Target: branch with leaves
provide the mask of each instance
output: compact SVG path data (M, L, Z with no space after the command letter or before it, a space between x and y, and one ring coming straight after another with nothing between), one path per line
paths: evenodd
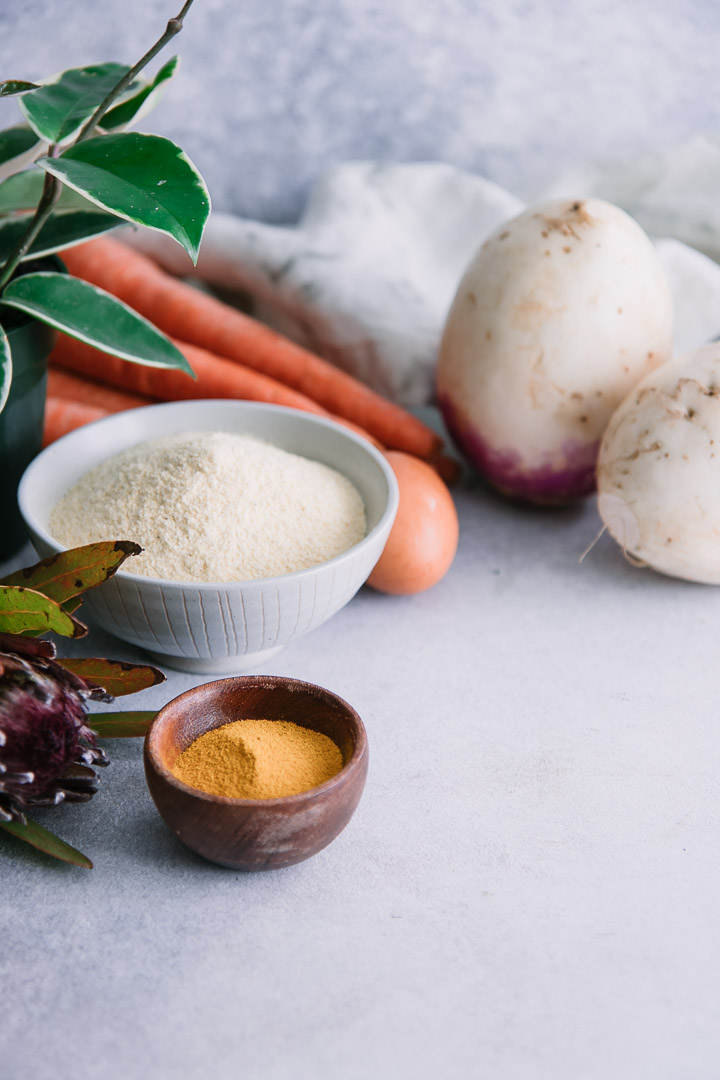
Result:
M0 184L0 323L3 309L21 312L115 356L150 366L175 368L193 374L185 358L166 336L120 301L92 285L61 272L35 269L25 264L73 246L127 222L171 235L196 262L211 201L202 177L181 148L167 138L125 130L152 109L178 68L175 56L151 79L138 78L145 67L180 30L193 0L188 0L148 52L132 67L112 62L69 70L42 84L10 79L0 84L0 96L17 96L26 124L0 132L0 168L8 177ZM0 324L0 411L4 407L11 387L12 357L7 335Z
M71 639L84 636L88 629L75 617L84 592L107 581L126 559L140 553L141 547L129 541L91 543L50 557L0 580L0 828L61 860L90 868L91 860L27 816L28 809L89 800L98 788L96 767L108 764L106 755L96 742L98 737L144 736L154 713L142 712L87 714L86 701L108 701L117 696L134 693L163 681L166 677L157 668L101 658L57 657L55 644L40 635L49 631Z

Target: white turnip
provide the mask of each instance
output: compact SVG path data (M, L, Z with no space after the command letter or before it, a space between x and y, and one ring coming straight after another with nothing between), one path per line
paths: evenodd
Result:
M704 583L720 584L720 343L701 348L671 362L644 378L615 411L603 437L598 458L598 508L605 525L627 554L665 574Z
M462 452L494 485L506 493L538 502L562 503L592 492L599 439L614 409L641 377L671 357L673 324L671 295L658 258L644 231L625 212L599 199L577 200L564 199L532 207L495 231L484 243L462 279L446 323L437 369L437 397L447 425Z

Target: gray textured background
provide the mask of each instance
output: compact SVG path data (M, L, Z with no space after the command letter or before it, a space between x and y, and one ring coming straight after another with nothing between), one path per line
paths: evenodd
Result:
M269 221L295 220L309 183L330 165L350 159L445 160L483 174L524 196L538 190L562 168L592 157L669 146L694 133L720 133L717 61L720 32L720 8L710 0L467 0L197 0L175 45L182 57L182 71L145 127L176 139L205 173L216 207ZM0 70L5 77L39 78L64 68L110 59L133 63L160 34L181 0L25 0L19 5L5 0L0 6ZM14 117L13 104L1 115Z

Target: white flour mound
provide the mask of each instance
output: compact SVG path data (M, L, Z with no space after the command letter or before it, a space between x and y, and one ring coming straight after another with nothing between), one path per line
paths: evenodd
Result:
M167 436L133 446L90 470L62 497L50 514L50 534L69 547L102 540L128 539L142 545L143 553L124 564L123 571L174 581L221 582L257 579L290 573L331 559L361 540L367 532L364 503L353 483L332 468L285 451L253 437L223 432L199 432Z

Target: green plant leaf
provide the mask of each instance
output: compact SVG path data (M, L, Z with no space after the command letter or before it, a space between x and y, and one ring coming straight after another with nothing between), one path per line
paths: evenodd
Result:
M153 79L149 80L138 81L138 89L130 96L107 111L100 122L103 131L110 132L126 127L132 122L136 122L150 112L160 100L168 82L175 74L179 65L179 57L175 56L168 61L157 73Z
M52 555L31 566L16 571L0 581L0 585L30 588L61 604L109 579L127 558L141 553L142 548L132 541L107 541L89 544Z
M17 126L0 131L0 165L4 165L27 154L32 148L39 145L39 141L35 133L27 127Z
M67 637L81 637L87 632L86 627L64 611L58 603L45 595L31 588L0 585L0 631L7 633L45 632L52 631Z
M87 719L88 724L101 738L138 737L144 737L157 713L150 711L131 711L129 712L107 712L90 715Z
M0 214L7 214L35 208L41 196L46 173L36 168L32 168L8 177L0 183ZM55 209L63 209L73 207L88 209L88 200L70 188L63 187Z
M93 685L101 688L114 697L132 694L165 681L165 675L158 669L149 665L141 665L99 658L57 658L57 663Z
M103 208L132 222L169 235L181 245L196 263L203 231L210 211L210 199L205 183L193 164L180 148L169 140L155 135L129 132L99 136L70 147L57 158L45 157L38 160L38 165Z
M59 75L54 81L44 84L34 93L20 102L20 108L29 124L40 138L51 144L61 144L73 138L108 94L127 73L130 69L125 65L109 62L103 64L67 70Z
M20 80L5 80L0 83L0 97L23 94L40 89L38 84Z
M12 378L12 359L10 345L7 336L1 326L0 329L0 413L5 408L10 390Z
M66 209L53 212L32 244L24 259L37 258L68 248L123 224L122 219L94 208L88 207L84 209ZM32 218L32 212L0 219L0 263L3 263L10 257Z
M103 290L66 274L42 272L24 275L9 284L0 298L0 303L16 308L92 346L127 360L156 367L179 369L195 377L186 359L167 337L128 306Z
M93 865L90 859L48 830L31 819L26 818L26 823L10 822L2 822L0 825L4 830L41 851L59 860L92 870Z

